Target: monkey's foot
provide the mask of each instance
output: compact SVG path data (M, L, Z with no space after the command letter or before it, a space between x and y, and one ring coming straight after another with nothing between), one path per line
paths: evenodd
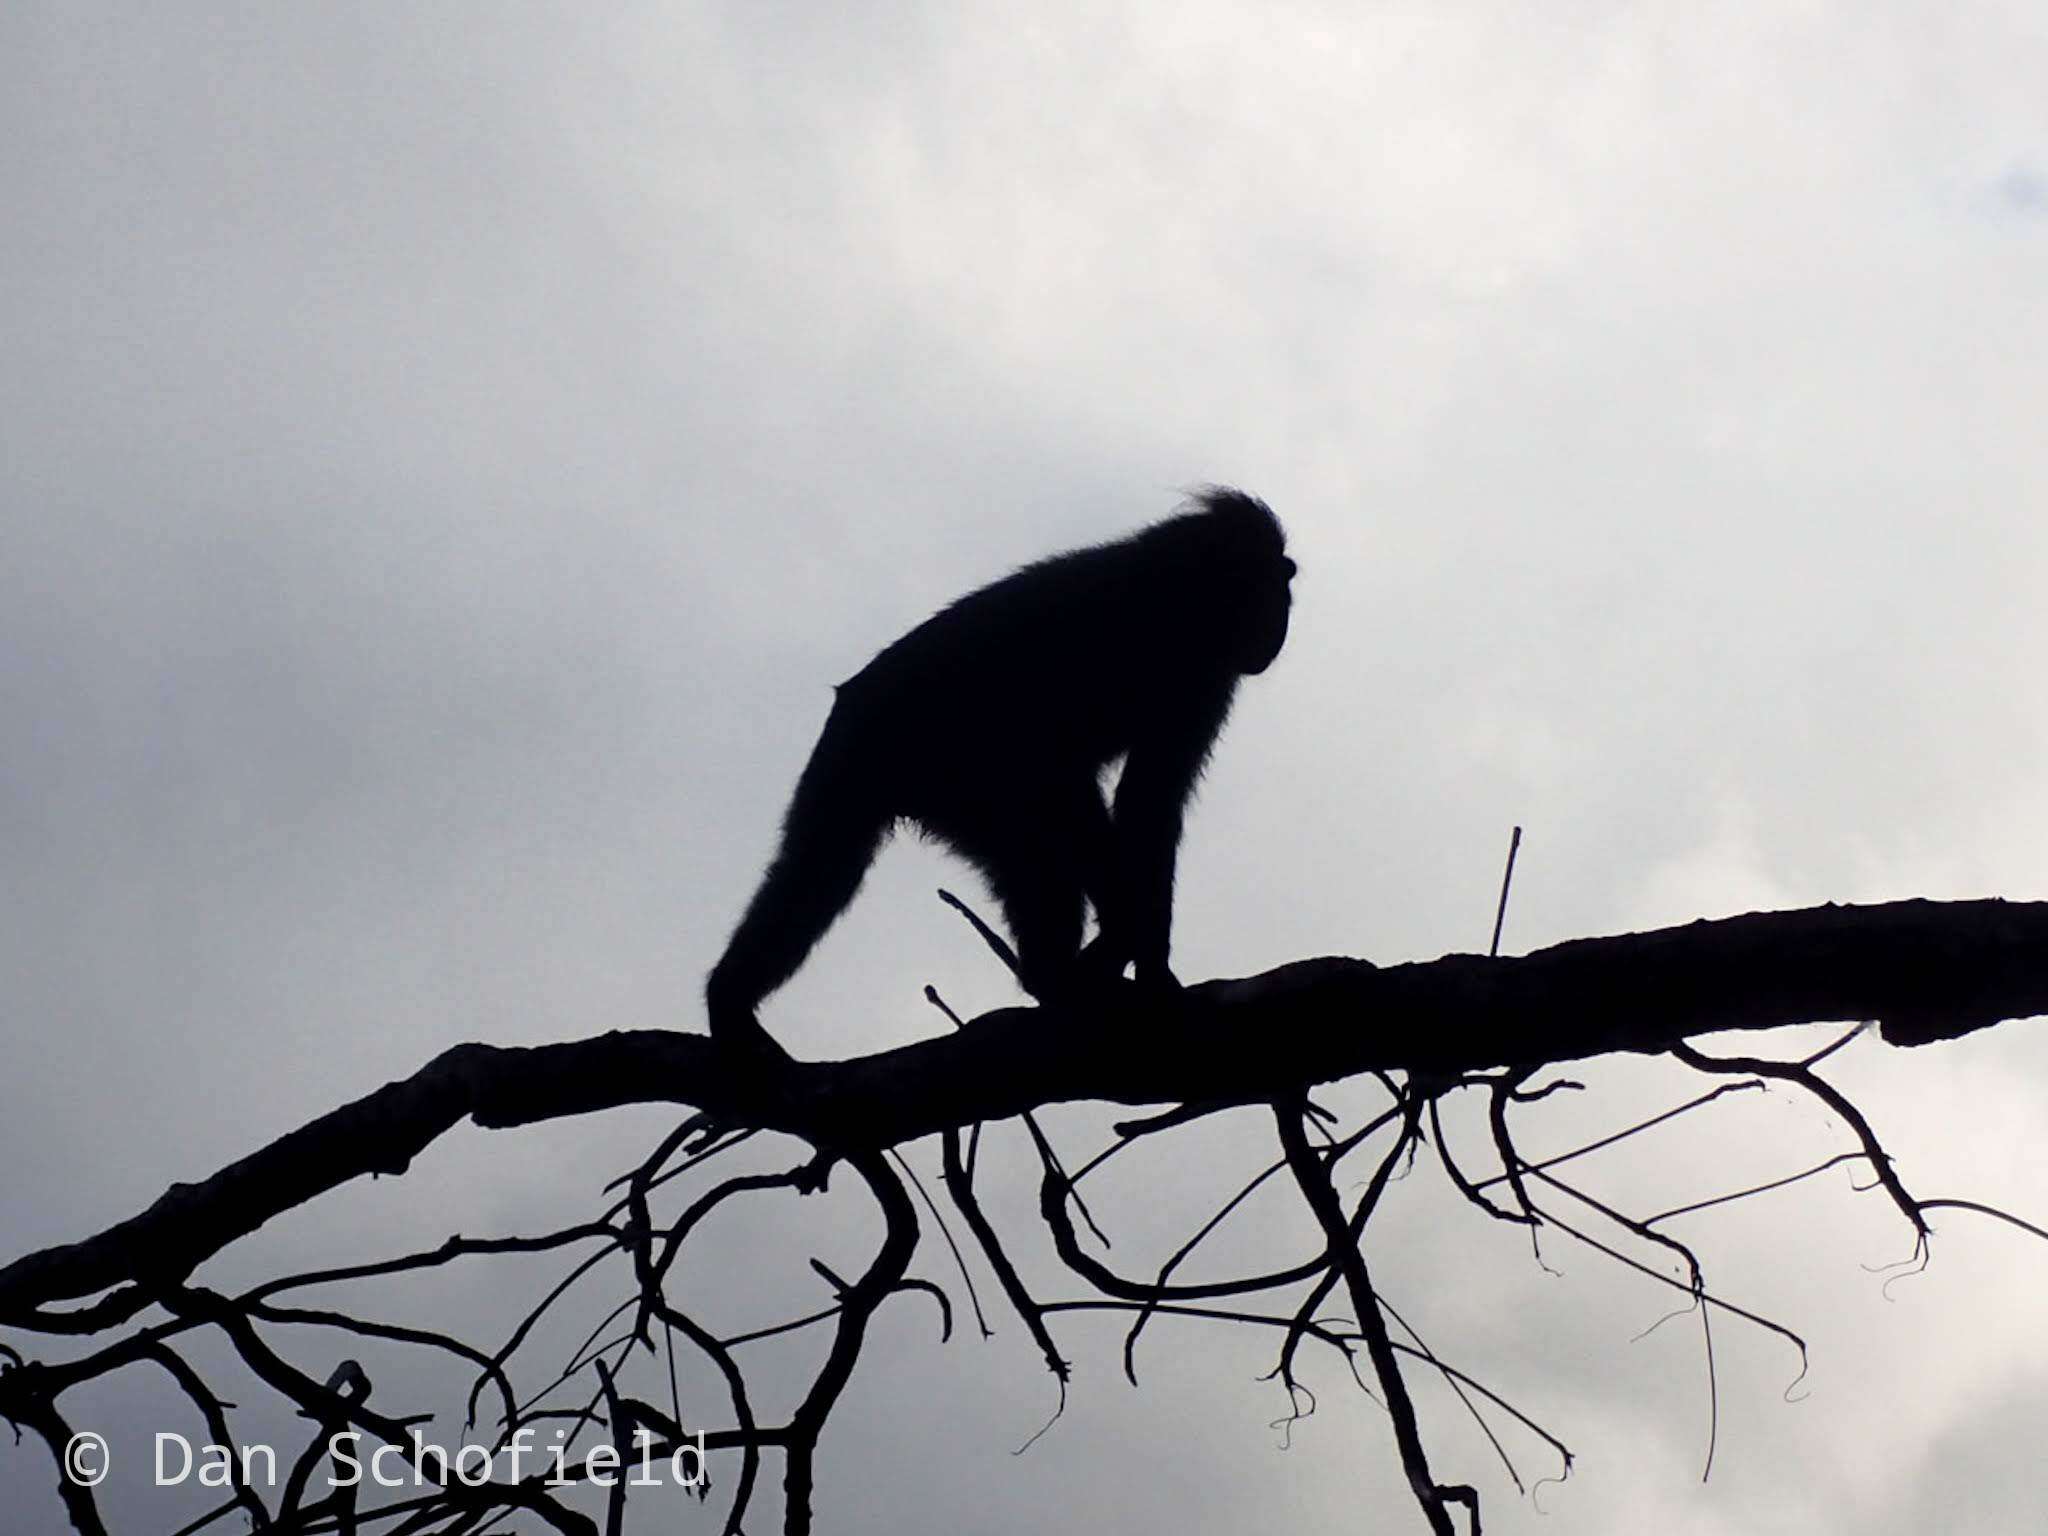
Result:
M1080 950L1072 965L1072 975L1079 986L1098 989L1106 987L1120 979L1129 961L1128 953L1099 934Z

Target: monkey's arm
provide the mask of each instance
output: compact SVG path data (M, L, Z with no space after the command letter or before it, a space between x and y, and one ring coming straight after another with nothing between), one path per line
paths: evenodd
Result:
M1175 871L1186 803L1229 707L1229 694L1185 700L1180 708L1162 712L1156 723L1141 734L1131 749L1115 795L1113 818L1117 909L1103 926L1113 952L1130 956L1139 983L1177 986L1168 965Z

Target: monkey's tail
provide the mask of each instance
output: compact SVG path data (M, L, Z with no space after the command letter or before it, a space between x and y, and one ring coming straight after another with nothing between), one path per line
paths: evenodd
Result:
M751 1020L758 1004L790 979L855 895L879 846L895 818L884 810L837 707L801 777L784 821L781 844L705 988L712 1031L720 1034L722 1023Z

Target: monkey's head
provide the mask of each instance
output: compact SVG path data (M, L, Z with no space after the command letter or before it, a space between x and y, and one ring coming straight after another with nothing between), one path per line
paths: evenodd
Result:
M1192 496L1187 510L1150 531L1173 549L1176 582L1182 583L1195 633L1206 646L1220 646L1222 662L1236 674L1257 675L1268 668L1281 650L1287 636L1291 602L1290 582L1298 567L1285 551L1285 534L1277 518L1263 501L1237 489L1211 486Z

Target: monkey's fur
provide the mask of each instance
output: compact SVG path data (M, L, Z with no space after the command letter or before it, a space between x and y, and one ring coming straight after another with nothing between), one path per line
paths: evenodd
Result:
M1174 988L1168 957L1175 863L1185 804L1228 712L1239 677L1265 671L1286 637L1295 564L1286 556L1282 526L1261 500L1217 486L1195 495L1179 513L1121 540L1043 559L956 601L893 643L842 686L785 815L780 847L705 988L712 1033L736 1047L769 1046L754 1011L795 972L855 894L884 836L900 821L912 821L979 867L1004 911L1025 989L1042 1000L1132 965L1141 985ZM1125 759L1112 805L1105 805L1100 779L1116 759ZM1082 952L1084 903L1094 906L1099 936Z

